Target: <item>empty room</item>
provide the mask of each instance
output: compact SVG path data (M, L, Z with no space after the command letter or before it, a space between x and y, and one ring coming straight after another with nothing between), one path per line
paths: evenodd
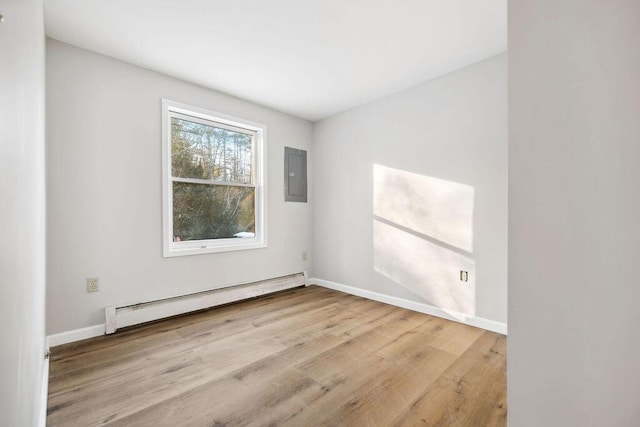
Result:
M640 170L640 4L638 0L335 1L0 0L0 113L1 277L0 426L35 426L635 426L640 425L640 352L635 269L640 248L638 218Z

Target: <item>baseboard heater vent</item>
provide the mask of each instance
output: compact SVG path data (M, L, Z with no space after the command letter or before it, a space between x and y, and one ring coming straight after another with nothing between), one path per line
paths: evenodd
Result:
M159 300L118 307L116 306L106 307L105 311L106 317L106 334L111 334L122 328L217 306L284 290L307 285L307 279L306 272L213 290Z

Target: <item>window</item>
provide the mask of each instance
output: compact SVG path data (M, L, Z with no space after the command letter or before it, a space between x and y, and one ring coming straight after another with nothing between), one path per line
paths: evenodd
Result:
M265 203L263 153L266 129L263 125L163 99L163 225L164 257L266 247L266 236L264 210Z

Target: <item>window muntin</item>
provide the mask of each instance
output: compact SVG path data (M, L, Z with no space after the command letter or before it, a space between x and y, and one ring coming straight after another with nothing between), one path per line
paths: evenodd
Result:
M265 130L264 126L185 105L163 100L164 182L165 195L164 212L164 256L171 256L265 247L263 167L261 161Z

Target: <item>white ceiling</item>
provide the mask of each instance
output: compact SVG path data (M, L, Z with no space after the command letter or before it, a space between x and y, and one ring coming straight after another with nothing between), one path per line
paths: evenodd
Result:
M233 95L311 120L317 120L385 95L389 94L506 51L507 0L167 0L45 0L46 31L49 37Z

